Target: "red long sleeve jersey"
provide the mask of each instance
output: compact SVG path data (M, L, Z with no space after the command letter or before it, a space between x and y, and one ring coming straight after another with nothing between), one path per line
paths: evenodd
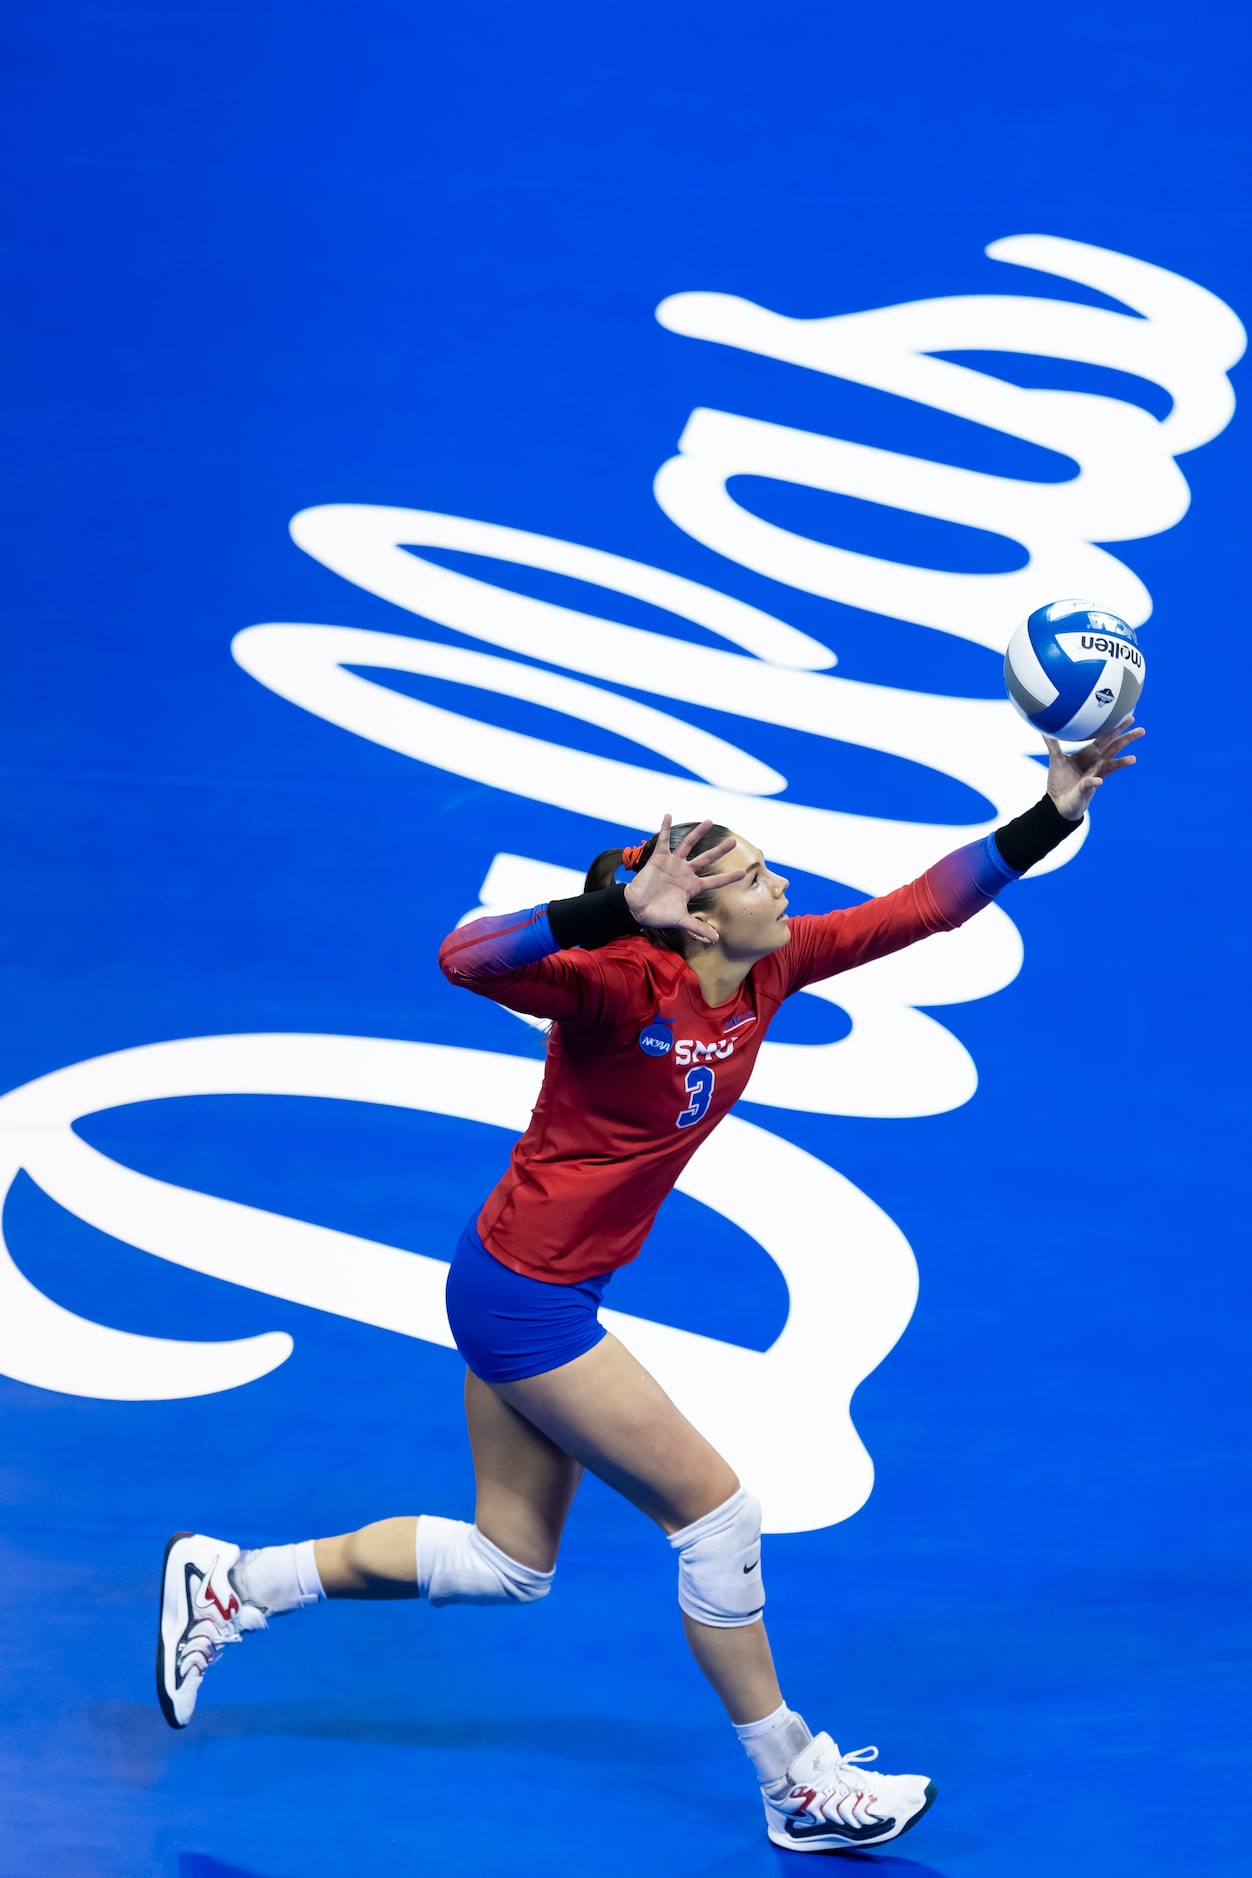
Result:
M521 1012L553 1020L540 1097L504 1175L482 1208L477 1227L484 1245L509 1269L544 1280L570 1284L618 1268L637 1256L661 1203L699 1144L743 1092L770 1022L786 996L808 985L960 924L1016 876L989 837L947 857L909 885L852 909L792 919L788 944L755 964L734 997L717 1007L706 1004L698 977L682 957L653 945L641 932L592 950L557 950L544 907L475 921L448 935L439 962L449 980Z

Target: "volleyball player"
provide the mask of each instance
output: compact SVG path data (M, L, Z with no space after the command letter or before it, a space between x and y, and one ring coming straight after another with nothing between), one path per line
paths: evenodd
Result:
M760 1504L596 1314L611 1274L638 1254L659 1206L695 1149L741 1094L780 1002L798 989L965 922L1074 831L1104 778L1136 760L1125 748L1143 734L1130 720L1070 755L1051 742L1046 795L1025 814L938 862L909 885L850 909L788 919L786 882L747 838L706 822L661 830L638 848L606 850L591 866L583 895L465 925L444 940L439 962L451 983L552 1023L541 1095L502 1179L462 1236L447 1278L448 1321L467 1365L465 1404L478 1493L473 1524L430 1514L387 1518L346 1535L248 1551L201 1534L177 1534L167 1545L161 1592L157 1687L165 1718L177 1728L190 1721L205 1671L229 1645L274 1617L329 1598L425 1598L431 1603L530 1604L549 1595L566 1514L588 1467L659 1525L677 1556L678 1600L690 1650L722 1701L759 1779L769 1837L777 1846L809 1851L878 1847L916 1824L936 1796L926 1776L870 1771L876 1748L843 1755L827 1733L814 1734L783 1699L764 1626Z

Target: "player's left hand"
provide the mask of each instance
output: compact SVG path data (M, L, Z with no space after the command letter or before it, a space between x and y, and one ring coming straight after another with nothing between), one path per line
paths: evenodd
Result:
M649 861L625 888L626 905L639 925L672 928L707 946L718 941L718 929L687 909L690 899L734 885L747 877L744 868L711 873L710 869L734 849L738 838L733 833L691 861L691 850L713 826L707 819L697 825L671 850L670 844L671 816L665 814Z
M1061 816L1072 822L1079 822L1087 810L1095 793L1106 777L1115 771L1135 764L1136 756L1122 754L1126 747L1146 734L1142 728L1132 728L1135 718L1128 716L1085 745L1066 754L1055 738L1045 737L1049 758L1047 791Z

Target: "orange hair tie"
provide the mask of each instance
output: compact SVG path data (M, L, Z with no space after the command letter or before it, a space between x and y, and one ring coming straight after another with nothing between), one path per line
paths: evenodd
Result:
M624 868L633 873L639 870L647 843L645 842L622 850L622 864Z

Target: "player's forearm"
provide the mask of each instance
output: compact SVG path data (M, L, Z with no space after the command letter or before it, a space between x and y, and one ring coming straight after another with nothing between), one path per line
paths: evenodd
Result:
M625 886L615 884L600 890L550 902L547 911L555 944L562 949L576 946L589 948L609 943L613 939L637 933L640 929L627 904Z
M984 839L961 848L934 865L921 878L946 928L959 925L992 901L999 892L1075 832L1079 824L1062 817L1047 794L1040 802Z

